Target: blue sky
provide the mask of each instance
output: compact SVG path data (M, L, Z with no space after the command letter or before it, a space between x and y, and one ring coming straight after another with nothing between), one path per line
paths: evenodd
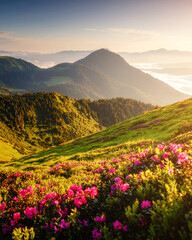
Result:
M45 52L52 52L66 50L92 50L104 47L116 51L128 51L130 52L161 48L187 50L192 51L192 30L191 26L192 20L192 0L51 0L24 0L1 0L0 7L0 50L15 50Z

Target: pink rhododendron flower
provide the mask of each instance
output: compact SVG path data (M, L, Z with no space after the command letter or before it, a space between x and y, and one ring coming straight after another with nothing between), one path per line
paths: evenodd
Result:
M69 223L66 223L64 219L62 219L60 224L59 225L61 229L69 228Z
M184 163L184 162L188 161L189 157L187 153L185 151L184 153L180 153L178 156L178 160L177 163L180 164Z
M151 202L147 200L146 201L144 200L141 204L142 209L151 207Z
M106 221L106 217L107 216L103 215L100 217L98 216L94 218L95 222L99 222L100 223Z
M41 190L41 192L43 192L47 190L47 187L43 187Z
M114 191L115 191L117 187L113 184L112 186L111 184L111 190Z
M66 217L68 213L68 209L66 207L63 211L60 207L58 210L58 212L63 216L61 217Z
M117 177L113 180L116 182L117 182L117 183L122 181L121 178Z
M127 225L126 225L122 227L123 231L126 232L127 230Z
M27 191L28 195L31 195L33 193L33 189L30 185L28 188L27 186Z
M23 189L22 188L19 192L22 198L23 196L23 198L26 197L27 193L27 190Z
M10 221L11 226L15 227L13 226L15 226L15 221L13 220Z
M14 197L13 199L14 201L18 201L20 199L18 197Z
M122 229L123 226L122 225L117 219L113 224L115 230L119 230Z
M20 212L17 212L13 214L13 218L15 221L16 223L19 219L20 221Z
M40 209L42 209L46 203L46 200L42 200L38 203L40 203Z
M98 230L95 228L92 232L92 234L93 240L96 240L102 237L102 233L100 232L102 231L101 229L98 233Z
M168 159L169 153L168 152L164 152L163 155L163 156L164 161L167 157Z
M89 187L84 190L85 196L91 195L90 196L94 197L98 195L97 187L93 187L91 188Z
M116 171L116 169L109 169L109 173L115 173Z
M56 206L60 205L59 204L59 201L58 200L54 200L52 204Z
M151 158L153 161L155 161L159 160L159 156L157 154L155 155Z
M2 202L4 203L0 204L0 211L3 212L5 211L6 207L6 202Z
M72 184L69 189L73 191L74 192L78 191L81 192L82 190L82 186L81 185L77 186L76 184Z
M162 144L158 144L157 147L158 147L160 151L164 149L166 147Z
M139 155L139 156L144 158L146 155L144 152L140 152Z
M181 144L176 144L170 143L170 145L169 145L173 153L175 153L175 154L179 152L179 148L181 148L182 150L183 145Z
M25 198L27 195L31 195L33 193L33 189L30 185L29 187L26 188L28 189L21 189L19 192L21 196L21 197Z
M53 192L51 192L47 194L44 198L44 200L56 199L58 197L57 193Z
M149 153L149 149L145 149L144 153L145 151L145 154L148 154Z
M128 190L130 188L128 184L129 183L125 183L123 184L122 182L119 186L119 189L124 192Z
M65 197L72 198L74 195L74 191L70 189L67 191L67 196Z
M84 226L88 226L88 220L87 222L84 218L82 221L78 219L78 222Z
M74 199L74 203L79 209L80 207L80 206L87 203L87 200L86 200L84 195L80 193L77 192L76 197Z
M98 192L97 187L92 187L91 190L92 188L91 196L94 197L98 195Z
M38 215L38 212L36 208L34 207L27 207L25 211L24 209L24 214L30 219L32 219L37 213Z
M141 161L139 160L135 160L134 163L136 165L140 165L141 163Z
M128 175L127 174L126 179L129 179L131 177Z
M168 174L171 175L175 172L174 171L173 169L168 169Z
M164 165L160 163L160 165L161 169L165 167Z
M16 174L15 172L14 177L18 177L22 175L21 174L20 172L17 173Z
M54 233L56 234L59 230L55 225L54 228Z

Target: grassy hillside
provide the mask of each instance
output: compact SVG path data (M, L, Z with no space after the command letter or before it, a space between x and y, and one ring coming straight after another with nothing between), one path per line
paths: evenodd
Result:
M191 191L192 185L192 145L191 122L192 99L157 109L113 126L97 134L79 139L63 145L3 164L1 162L0 181L0 209L2 213L0 217L0 239L16 239L20 240L27 239L41 240L82 239L107 240L111 239L126 240L161 240L168 239L173 240L177 239L186 240L191 239L192 233L191 228L192 220L192 195ZM173 143L178 140L178 144Z
M171 141L171 139L176 139L183 134L183 136L192 129L191 110L192 112L192 98L184 101L156 109L110 127L105 130L93 135L75 140L69 143L44 151L39 152L22 158L17 161L13 161L6 166L11 166L25 168L29 167L33 162L33 167L48 166L66 160L88 160L97 159L104 160L108 158L122 154L131 149L139 148L141 142L148 142L151 144L162 141L164 142ZM190 136L187 136L185 141L190 140Z
M30 151L38 150L59 144L66 141L79 137L91 134L100 131L103 127L90 116L88 114L86 110L80 106L76 100L54 93L42 93L32 94L19 95L0 95L0 119L2 127L0 131L0 136L9 142L22 154L26 154ZM1 157L5 154L1 151Z
M154 106L150 104L146 104L140 101L139 101L132 99L118 98L115 98L111 99L102 99L94 101L87 100L83 99L79 100L78 101L81 106L86 109L91 116L101 124L106 127L108 127L128 119L137 116L146 111L150 111L150 110L154 109Z
M0 133L0 137L5 140L3 144L1 141L1 146L6 144L8 142L12 147L21 154L26 154L30 152L36 151L63 143L70 140L95 133L105 128L102 126L108 126L140 114L144 111L153 109L153 105L147 104L130 99L114 99L91 102L90 100L76 100L53 92L51 93L42 93L18 95L0 95L0 122L1 126ZM10 160L14 157L17 158L22 155L14 154L16 155L10 154ZM1 158L8 154L1 150ZM107 108L107 112L103 110ZM5 157L6 160L9 157Z
M30 82L31 78L35 72L39 71L40 69L34 65L28 62L21 59L17 59L10 57L1 57L0 55L0 84L1 84L9 88L20 89L24 89L30 87Z

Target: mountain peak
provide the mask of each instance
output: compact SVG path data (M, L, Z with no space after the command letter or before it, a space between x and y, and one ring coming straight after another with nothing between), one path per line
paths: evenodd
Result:
M93 52L86 57L76 62L77 63L83 64L95 69L111 69L115 67L116 68L119 66L129 66L129 64L119 55L115 53L108 50L108 49L103 48Z
M100 48L102 49L99 49L89 54L87 57L91 56L98 57L104 57L107 56L105 57L114 56L116 55L120 57L119 55L105 48Z

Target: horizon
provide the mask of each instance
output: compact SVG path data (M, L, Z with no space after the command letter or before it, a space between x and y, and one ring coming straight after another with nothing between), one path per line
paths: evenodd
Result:
M192 50L189 50L173 49L164 48L164 47L153 49L148 49L144 51L114 51L111 49L103 47L96 49L81 49L83 50L76 49L72 49L66 50L60 49L59 51L49 52L44 52L21 50L6 50L0 49L0 55L2 51L3 52L17 52L33 54L54 54L64 52L93 52L101 49L105 49L112 52L117 53L139 53L156 52L162 50L169 52L175 52L173 51L182 52L188 52L192 53ZM1 54L0 56L2 56Z
M75 0L57 0L53 2L50 0L45 0L29 2L22 0L17 1L11 0L8 2L3 0L1 5L0 14L1 29L0 32L0 49L7 51L22 51L44 53L52 53L62 51L68 51L72 50L87 51L103 48L104 45L113 52L144 52L153 49L158 49L162 48L169 49L176 49L182 51L192 51L192 31L190 25L192 21L192 2L189 0L164 0L160 1L154 0L118 0L108 0L100 1L83 0L79 1Z

